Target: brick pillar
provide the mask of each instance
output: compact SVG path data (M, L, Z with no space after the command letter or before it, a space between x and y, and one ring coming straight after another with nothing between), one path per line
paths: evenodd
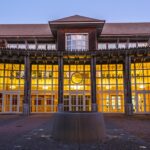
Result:
M63 73L64 75L63 62L63 56L60 56L58 59L59 70L58 83L59 81L58 86L58 111L61 112L63 111L63 75L64 77Z
M30 104L31 90L31 65L29 56L25 56L24 58L25 70L24 86L24 94L23 109L23 114L25 115L29 115L30 113Z
M133 113L133 109L132 98L131 83L131 57L126 55L125 57L124 64L124 69L123 67L124 73L124 93L125 109L125 114L128 115L132 115Z
M97 103L96 98L96 58L97 57L93 56L91 58L91 66L90 64L91 68L90 66L91 70L90 68L91 76L91 97L92 107L92 111L97 111L97 105L96 101Z

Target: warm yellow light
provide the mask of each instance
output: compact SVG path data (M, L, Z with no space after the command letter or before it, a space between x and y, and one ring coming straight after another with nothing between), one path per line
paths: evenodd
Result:
M48 88L48 86L43 86L43 89L47 90Z
M16 86L15 85L11 85L10 88L12 89L16 89Z
M145 86L144 85L140 85L140 87L142 90Z
M109 86L106 86L106 89L109 89ZM110 86L110 88L111 88L111 87Z
M79 85L71 85L71 89L78 90L84 89L83 88L83 86Z

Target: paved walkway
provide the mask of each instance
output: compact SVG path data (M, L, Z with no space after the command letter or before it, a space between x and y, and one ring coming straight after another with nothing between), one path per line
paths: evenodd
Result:
M53 114L45 114L41 115L32 115L29 117L25 117L17 115L0 115L0 150L135 150L150 149L150 115L144 116L139 116L127 117L123 115L105 115L104 117L106 125L107 133L107 137L106 141L102 143L84 144L79 143L69 144L64 144L59 141L55 141L51 135L50 131L51 123L51 118Z

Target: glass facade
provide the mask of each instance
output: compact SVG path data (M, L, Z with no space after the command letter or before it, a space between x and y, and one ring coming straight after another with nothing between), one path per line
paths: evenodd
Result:
M96 65L96 77L97 97L98 111L103 112L124 112L124 94L123 77L123 65L121 64L104 64L102 65Z
M99 112L112 113L123 113L125 104L124 95L124 87L123 68L123 64L96 64L96 86L98 110ZM58 112L58 74L59 74L58 65L38 64L32 64L31 71L31 103L30 107L32 113L41 113ZM64 82L63 87L64 93L63 97L64 111L91 111L91 80L90 65L86 64L69 64L65 64L63 68L64 70L63 74L64 78ZM18 113L23 111L24 87L24 64L4 64L0 63L0 113ZM132 99L134 113L150 113L150 62L142 62L140 63L131 63L131 77Z
M0 64L0 112L9 113L18 113L23 111L22 104L23 106L24 90L24 65L20 64Z
M91 111L91 88L90 71L90 65L64 65L64 111Z
M132 92L132 101L134 108L134 112L139 113L141 113L150 112L150 63L146 62L141 62L143 63L133 63L131 66L131 76Z
M34 65L33 63L32 67L31 80L31 112L55 112L57 111L58 99L58 65Z

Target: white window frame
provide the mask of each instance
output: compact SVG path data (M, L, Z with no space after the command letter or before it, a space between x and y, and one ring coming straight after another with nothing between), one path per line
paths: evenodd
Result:
M87 33L65 33L65 48L68 52L67 45L67 35L87 35L87 40L88 44L87 45L87 49L82 49L84 51L85 51L89 50L89 34ZM77 50L79 49L75 49L78 51L82 51L81 50L81 49ZM74 49L70 49L70 51L74 51Z

